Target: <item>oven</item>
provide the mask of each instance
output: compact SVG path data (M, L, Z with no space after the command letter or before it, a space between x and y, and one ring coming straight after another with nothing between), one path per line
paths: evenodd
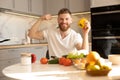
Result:
M99 7L91 8L91 24L92 40L92 49L93 51L97 51L100 55L100 56L104 58L108 58L108 55L111 54L120 54L120 5L113 5L109 6Z

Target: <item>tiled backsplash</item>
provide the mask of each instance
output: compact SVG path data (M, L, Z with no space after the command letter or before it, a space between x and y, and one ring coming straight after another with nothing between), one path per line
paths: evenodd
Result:
M18 44L22 44L23 42L26 38L26 36L25 35L28 30L28 28L29 30L31 26L36 22L37 18L25 16L11 15L13 14L0 13L0 40L7 39L5 38L10 39L11 39L10 41L2 43L0 43L0 45L9 45ZM84 17L88 19L89 21L90 19L90 14L81 14L77 15L74 15L73 18L73 23L71 25L72 28L76 31L80 33L81 33L81 31L77 24L80 19L80 18ZM43 21L41 25L40 24L40 29L43 30L47 28L48 26L49 28L49 25L53 24L57 24L56 17L53 17L53 19L48 21ZM32 38L32 43L35 43L46 42L45 40L41 41L43 40L38 41L40 40L33 40ZM91 34L90 35L91 37Z

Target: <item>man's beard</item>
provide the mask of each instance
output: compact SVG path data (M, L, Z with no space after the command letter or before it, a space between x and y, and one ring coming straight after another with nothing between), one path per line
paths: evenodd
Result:
M59 23L59 26L60 30L64 32L68 30L70 27L70 25L66 26L68 27L62 27Z

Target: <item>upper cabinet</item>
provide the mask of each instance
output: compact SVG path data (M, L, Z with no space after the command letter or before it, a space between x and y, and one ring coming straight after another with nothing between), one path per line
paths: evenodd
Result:
M56 14L57 14L58 10L62 8L66 7L66 0L45 0L45 2L43 3L45 3L44 7L45 11L45 13Z
M14 4L13 6L13 0L0 0L0 8L1 8L13 9Z
M15 0L14 3L15 7L14 5L14 10L17 11L28 13L38 15L42 15L43 13L43 0ZM21 6L21 4L22 4L22 5Z
M44 8L45 6L45 13L56 14L57 14L58 11L62 8L66 8L70 9L70 11L74 13L75 12L81 12L90 11L90 0L74 0L76 1L72 0L58 0L60 1L54 0L46 0L45 3Z
M91 7L90 5L91 9L93 7L98 7L111 5L120 5L120 0L91 0Z
M43 12L44 8L43 5L44 7L43 2L43 0L30 0L30 8L29 12L33 14L39 15L43 15L43 14L44 10Z
M29 0L14 0L13 4L14 2L13 6L14 4L14 9L12 10L23 12L27 12L28 14L29 10Z
M70 9L71 12L79 12L90 11L90 0L74 0L76 1L72 0L0 0L0 8L12 9L14 11L26 13L38 15L48 14L46 13L52 14L54 15L58 13L58 11L62 8L66 8Z
M71 11L72 12L83 12L90 11L90 0L74 0L76 1L72 0L68 0L68 7Z
M43 13L43 0L0 0L0 8L3 8L10 9L16 12L26 13L38 15L42 15Z

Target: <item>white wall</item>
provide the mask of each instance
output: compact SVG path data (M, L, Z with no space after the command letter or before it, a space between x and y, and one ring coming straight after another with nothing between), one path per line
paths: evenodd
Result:
M102 6L115 5L120 5L120 0L91 0L91 7L98 7Z

